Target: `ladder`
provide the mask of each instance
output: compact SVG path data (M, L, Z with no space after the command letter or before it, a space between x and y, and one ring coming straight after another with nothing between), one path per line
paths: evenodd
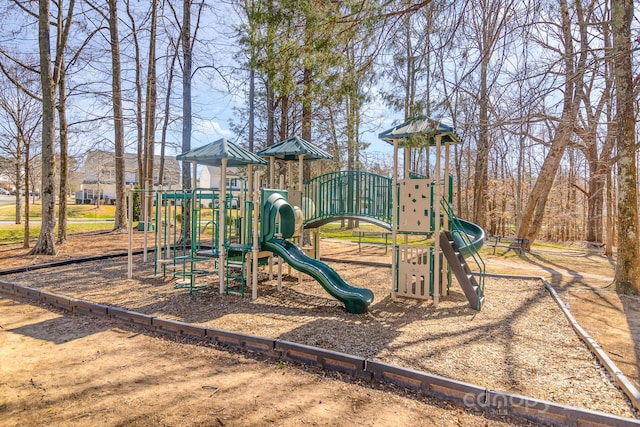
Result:
M225 276L225 290L227 294L232 293L236 293L244 297L247 271L249 268L247 264L247 254L251 252L251 248L240 245L229 245L228 257L225 260L224 272ZM230 281L240 281L239 287L230 286Z
M471 307L478 311L480 311L484 298L484 292L483 288L478 282L474 274L470 269L466 260L463 256L454 240L452 232L447 230L440 231L440 245L441 249L448 261L451 269L454 273ZM481 270L480 274L484 274Z
M181 261L182 267L182 271L174 271L173 276L176 277L180 277L174 286L174 289L189 289L189 294L192 294L197 291L208 289L208 285L196 285L196 278L198 277L207 275L210 271L197 267L197 263L211 260L206 257L199 257L192 253L188 255L174 257L177 263L170 266L175 268Z

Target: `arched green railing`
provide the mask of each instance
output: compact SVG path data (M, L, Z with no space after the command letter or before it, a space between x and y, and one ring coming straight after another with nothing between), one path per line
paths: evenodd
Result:
M390 225L391 219L392 179L380 175L359 171L339 171L324 174L307 181L305 185L301 209L305 214L305 224L320 224L335 218L346 217L360 218L376 223Z

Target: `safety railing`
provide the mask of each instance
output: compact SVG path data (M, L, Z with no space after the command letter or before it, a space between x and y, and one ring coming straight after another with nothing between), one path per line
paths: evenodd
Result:
M321 175L306 182L304 190L303 210L305 210L305 220L309 222L321 219L343 216L367 217L390 223L391 219L392 179L383 176L361 171L338 171Z

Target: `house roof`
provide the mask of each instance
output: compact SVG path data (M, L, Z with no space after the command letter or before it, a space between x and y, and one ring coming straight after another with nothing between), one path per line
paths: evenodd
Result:
M263 157L274 157L285 160L297 160L300 155L304 155L304 160L330 159L334 158L332 156L317 146L297 136L293 136L258 152L256 154Z
M260 164L265 165L266 161L238 145L231 142L223 138L201 147L189 151L176 156L177 160L192 162L204 165L215 166L220 166L223 159L227 159L227 167L240 166L250 164Z
M87 152L87 156L85 162L85 170L87 165L91 168L95 168L97 163L100 167L104 166L111 167L115 167L115 153L113 152L96 149ZM138 153L124 153L125 167L125 171L137 171L138 163ZM164 164L165 170L170 170L168 169L179 171L179 165L174 156L165 156L165 162ZM154 169L159 166L161 159L161 155L155 153L154 158Z
M378 135L380 139L393 144L393 140L399 140L399 145L412 147L425 146L435 146L435 137L442 134L442 143L461 143L460 139L452 127L445 125L438 121L427 118L412 118L383 132Z

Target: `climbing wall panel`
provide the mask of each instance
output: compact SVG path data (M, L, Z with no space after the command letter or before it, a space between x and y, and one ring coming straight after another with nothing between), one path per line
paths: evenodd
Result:
M402 232L419 233L424 233L432 231L432 179L412 179L399 181L399 202L398 231Z

